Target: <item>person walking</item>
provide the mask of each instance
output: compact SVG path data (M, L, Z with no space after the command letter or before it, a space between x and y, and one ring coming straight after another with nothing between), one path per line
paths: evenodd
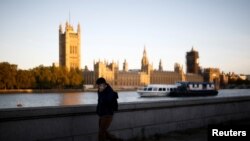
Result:
M104 141L108 140L113 141L122 141L122 139L119 139L117 138L113 135L108 132L108 129L111 124L113 119L114 111L116 111L118 106L117 99L118 99L118 95L106 81L103 77L101 77L96 80L96 84L98 89L97 94L98 92L98 102L97 106L96 111L99 117L99 127L98 140L100 141Z

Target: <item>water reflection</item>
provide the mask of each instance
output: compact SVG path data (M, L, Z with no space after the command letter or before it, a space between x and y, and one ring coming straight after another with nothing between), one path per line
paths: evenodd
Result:
M80 94L76 93L66 93L62 95L62 103L59 105L72 105L83 104L85 103L81 103L80 98Z
M76 92L74 93L66 93L60 94L62 97L61 103L60 104L61 106L66 105L72 105L89 104L97 104L97 93L93 92Z
M95 92L77 92L75 93L38 93L28 94L24 93L18 94L0 94L0 109L11 108L35 107L52 106L76 105L93 104L97 104L97 93ZM179 98L165 97L159 97L141 98L135 91L131 91L119 92L118 95L119 97L118 102L121 103L135 102L150 101L170 101L193 99L198 99L224 97L247 96L245 95L250 96L250 90L248 89L240 89L236 90L220 90L218 96L212 97L189 97L185 98L177 97ZM22 107L18 107L17 105L18 103L22 104Z

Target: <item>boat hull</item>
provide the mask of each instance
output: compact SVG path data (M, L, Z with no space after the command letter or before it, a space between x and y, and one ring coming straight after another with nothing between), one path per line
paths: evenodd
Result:
M218 91L216 90L205 90L207 91L201 90L194 90L192 91L176 91L170 92L169 96L173 97L184 96L214 96L218 95Z
M167 96L170 94L167 92L153 92L139 91L141 92L136 92L142 97L160 97Z

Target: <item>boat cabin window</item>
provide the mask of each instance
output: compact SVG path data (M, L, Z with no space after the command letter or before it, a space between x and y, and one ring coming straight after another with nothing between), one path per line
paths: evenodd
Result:
M169 91L169 88L167 88L167 91Z
M203 88L207 88L207 84L203 84Z
M148 91L152 91L152 87L150 87L149 86Z
M157 91L159 89L157 88L153 88L153 91Z
M142 90L146 91L147 89L147 87L143 87L145 88Z
M199 86L199 84L192 84L193 88L198 88Z
M159 88L159 91L166 91L166 88Z

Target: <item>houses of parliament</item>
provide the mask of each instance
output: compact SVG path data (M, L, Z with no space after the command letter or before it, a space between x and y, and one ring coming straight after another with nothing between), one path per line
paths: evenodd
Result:
M94 61L94 70L88 70L87 66L83 70L83 74L84 84L95 84L95 80L100 77L104 77L110 85L117 87L136 87L145 85L150 84L173 84L179 81L190 81L201 82L205 81L210 82L216 82L221 83L222 81L226 81L218 68L206 68L202 70L199 64L199 52L193 49L186 53L186 72L185 74L183 68L180 64L176 63L173 71L167 71L163 70L161 59L157 70L154 70L152 65L149 63L149 59L147 56L146 46L144 48L141 61L141 68L136 70L129 70L128 65L128 61L124 60L122 70L119 69L119 64L115 62L98 61ZM80 24L78 24L77 31L75 32L72 25L67 22L66 23L64 32L61 24L59 27L59 66L69 68L67 69L76 68L81 68L80 64L81 56L80 51L81 45L80 36L81 38Z

